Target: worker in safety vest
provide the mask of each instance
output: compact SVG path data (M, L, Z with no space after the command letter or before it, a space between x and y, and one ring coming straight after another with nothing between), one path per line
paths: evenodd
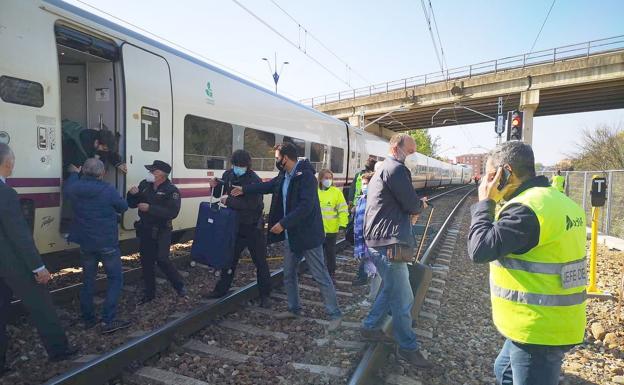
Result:
M325 234L325 240L323 244L326 266L331 277L334 277L336 268L336 241L339 228L345 228L348 223L348 207L343 194L341 190L333 186L333 173L327 169L322 169L318 175L318 193Z
M477 263L490 263L490 289L494 325L506 340L494 366L498 385L558 385L563 356L572 346L583 342L586 323L586 272L585 247L586 239L585 212L576 203L550 186L546 177L535 175L533 151L530 146L519 141L510 141L499 146L490 153L479 189L479 202L472 206L472 218L468 244L470 258ZM504 200L502 207L495 213L495 206Z
M556 174L556 175L553 176L551 185L555 188L562 193L565 193L565 177L561 175L561 171L559 169Z
M365 163L365 168L362 170L355 174L351 188L349 189L348 200L350 208L354 208L358 200L362 193L361 188L362 181L361 180L361 176L365 173L374 171L375 163L376 165L377 161L374 157L369 157Z

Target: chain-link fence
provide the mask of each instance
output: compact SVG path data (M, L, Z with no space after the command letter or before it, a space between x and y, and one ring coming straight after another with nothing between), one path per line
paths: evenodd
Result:
M565 190L566 194L585 209L588 227L591 223L591 199L590 194L592 177L596 175L605 177L607 181L607 202L600 212L599 225L598 230L602 233L620 238L624 238L624 170L614 170L610 171L570 171L562 172L562 175L566 177ZM555 172L540 172L551 180Z

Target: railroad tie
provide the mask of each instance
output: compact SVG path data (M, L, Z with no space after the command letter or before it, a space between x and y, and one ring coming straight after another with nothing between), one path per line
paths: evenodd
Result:
M224 320L219 323L220 326L233 330L252 335L257 336L262 336L269 337L277 339L284 340L288 339L288 335L284 333L280 332L276 332L260 328L247 324L236 321L228 320Z
M326 375L334 377L346 377L349 371L348 369L336 367L329 366L315 365L299 363L293 363L295 362L289 364L295 369L298 370L304 370L308 371L313 374Z
M386 379L385 383L391 385L423 385L423 383L419 381L406 376L394 374L391 374L386 377Z
M191 340L184 344L183 348L191 352L204 356L218 357L222 359L231 361L239 363L244 363L248 361L251 357L247 355L243 354L227 349L218 347L213 345L209 345L197 340Z
M130 382L139 385L210 385L206 382L189 377L181 375L168 371L153 367L143 367L138 370L129 376Z

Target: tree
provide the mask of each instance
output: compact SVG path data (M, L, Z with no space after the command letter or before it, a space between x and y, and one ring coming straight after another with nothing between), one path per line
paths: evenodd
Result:
M624 169L624 129L621 122L612 128L605 124L599 125L595 130L584 129L581 142L577 144L578 152L572 158L572 163L575 170L603 170Z
M432 138L427 129L418 129L416 130L411 130L407 133L415 140L417 147L417 152L427 156L436 157L437 151L439 148L439 137Z
M543 170L544 169L544 165L542 163L536 162L535 165L535 171L538 172Z

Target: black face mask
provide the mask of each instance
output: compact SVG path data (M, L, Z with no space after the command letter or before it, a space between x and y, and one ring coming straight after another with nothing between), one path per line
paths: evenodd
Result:
M276 168L280 171L284 171L284 165L282 163L283 159L277 159L275 162Z

